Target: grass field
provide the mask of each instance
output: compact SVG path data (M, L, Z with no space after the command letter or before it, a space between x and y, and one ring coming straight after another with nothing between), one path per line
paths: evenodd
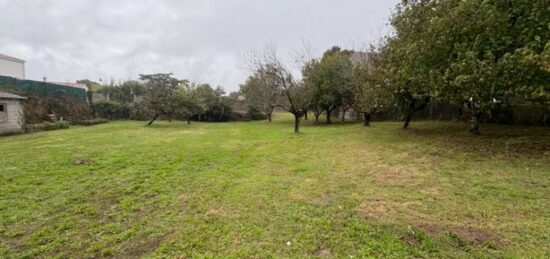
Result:
M549 128L483 125L481 136L471 136L463 124L451 122L413 122L409 131L401 130L398 122L373 122L373 127L365 128L359 124L335 125L303 125L301 134L293 134L292 118L278 113L274 122L206 123L159 122L146 128L143 122L114 122L102 125L0 138L0 257L192 257L299 257L324 256L337 258L366 257L550 257L550 132Z

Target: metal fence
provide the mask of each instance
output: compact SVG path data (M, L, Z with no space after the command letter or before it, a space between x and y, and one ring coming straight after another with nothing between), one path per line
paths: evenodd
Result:
M86 102L87 98L86 90L84 89L56 84L47 82L36 81L30 80L23 80L5 76L0 76L0 90L14 91L18 93L26 96L49 97L70 97L78 101Z

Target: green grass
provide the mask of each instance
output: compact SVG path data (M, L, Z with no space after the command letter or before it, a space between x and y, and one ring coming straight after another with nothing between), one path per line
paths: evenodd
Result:
M206 123L159 122L145 128L143 122L114 122L102 125L0 138L0 257L181 257L292 257L329 256L336 258L385 257L550 257L550 132L549 128L483 125L481 137L470 135L463 124L448 122L413 122L411 130L403 131L398 122L373 122L373 127L365 128L359 124L335 125L303 125L301 134L294 134L290 116L278 114L274 122Z

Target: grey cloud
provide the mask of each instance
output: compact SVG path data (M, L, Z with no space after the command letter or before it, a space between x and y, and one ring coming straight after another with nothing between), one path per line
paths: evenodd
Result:
M229 91L238 90L238 84L245 80L246 74L240 67L239 54L253 47L260 47L267 42L275 44L283 55L300 48L303 40L310 43L318 55L325 49L333 45L354 47L374 40L387 30L387 19L398 0L387 1L375 0L349 0L335 1L323 0L281 1L253 0L184 1L168 0L123 0L119 1L101 0L76 1L72 0L0 0L0 52L27 60L27 76L31 79L39 80L44 76L53 81L72 81L83 78L98 79L123 79L137 78L139 73L172 72L178 77L204 81L222 86Z

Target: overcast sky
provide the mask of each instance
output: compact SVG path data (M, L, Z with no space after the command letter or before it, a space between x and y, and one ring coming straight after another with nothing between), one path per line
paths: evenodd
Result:
M254 47L261 47L270 41L282 55L302 48L304 42L308 42L316 56L331 46L337 45L347 48L363 48L367 42L375 41L388 30L388 17L398 0L240 0L116 0L0 0L0 53L26 60L26 75L28 79L41 80L44 75L51 81L73 81L84 78L97 81L101 78L106 81L136 79L140 73L172 72L177 77L224 87L228 91L236 91L247 75L240 65L240 55Z

